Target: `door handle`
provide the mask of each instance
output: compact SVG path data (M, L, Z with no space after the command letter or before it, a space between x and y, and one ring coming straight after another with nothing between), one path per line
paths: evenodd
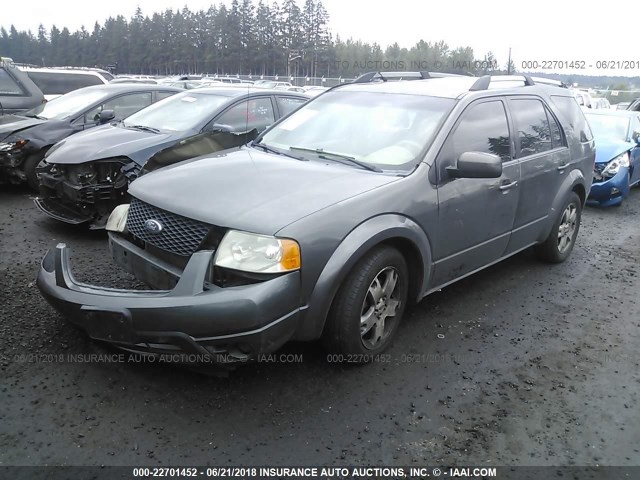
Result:
M557 167L557 170L561 172L565 170L568 166L569 168L569 164L563 164L565 165L561 165Z
M516 186L518 182L517 181L513 181L512 183L500 185L499 188L502 191L506 191Z

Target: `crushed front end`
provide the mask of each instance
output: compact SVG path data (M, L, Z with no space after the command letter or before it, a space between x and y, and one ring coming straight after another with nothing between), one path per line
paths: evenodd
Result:
M215 256L227 229L193 220L157 208L133 198L131 208L124 204L115 210L108 222L110 249L116 262L149 286L150 290L126 290L98 287L77 282L71 272L68 247L61 244L47 253L43 260L37 280L37 285L48 302L92 338L109 342L127 350L151 355L186 354L208 357L212 363L232 364L257 358L261 354L274 352L290 339L297 328L300 315L300 272L295 270L277 274L243 274L216 267ZM123 207L129 211L121 220L122 226L113 231L113 219ZM150 222L162 225L159 230L149 229Z
M128 185L138 176L139 166L127 158L114 158L77 164L56 164L46 163L37 170L40 186L40 196L34 200L39 209L56 220L72 224L88 223L91 228L98 229L103 228L109 215L114 207L126 201Z
M26 181L26 175L23 168L23 164L28 155L28 141L23 139L11 140L6 139L0 143L0 183L20 184Z

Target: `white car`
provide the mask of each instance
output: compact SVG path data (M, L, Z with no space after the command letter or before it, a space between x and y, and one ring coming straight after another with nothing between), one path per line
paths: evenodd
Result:
M58 67L45 67L21 66L20 67L41 90L48 101L75 90L89 86L106 84L113 80L114 76L105 70L94 68Z

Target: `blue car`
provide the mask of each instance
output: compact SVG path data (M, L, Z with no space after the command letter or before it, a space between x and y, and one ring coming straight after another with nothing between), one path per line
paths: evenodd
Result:
M584 112L595 137L596 154L593 183L588 198L588 203L593 205L606 206L620 205L629 193L630 187L640 182L640 113L629 111L607 110Z

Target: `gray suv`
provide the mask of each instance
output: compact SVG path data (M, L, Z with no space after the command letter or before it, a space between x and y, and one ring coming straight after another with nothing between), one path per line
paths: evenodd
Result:
M571 253L579 228L582 208L591 184L595 153L587 123L570 90L535 83L530 77L432 77L425 80L357 82L328 90L274 125L249 145L190 160L141 177L130 185L131 203L115 208L108 221L110 247L115 261L151 288L145 291L123 291L77 283L70 270L68 248L61 243L45 255L36 283L47 300L92 337L132 350L159 353L187 352L213 356L220 362L242 361L275 351L287 341L323 339L328 349L365 363L388 347L401 321L407 304L532 246L542 260L562 263Z

